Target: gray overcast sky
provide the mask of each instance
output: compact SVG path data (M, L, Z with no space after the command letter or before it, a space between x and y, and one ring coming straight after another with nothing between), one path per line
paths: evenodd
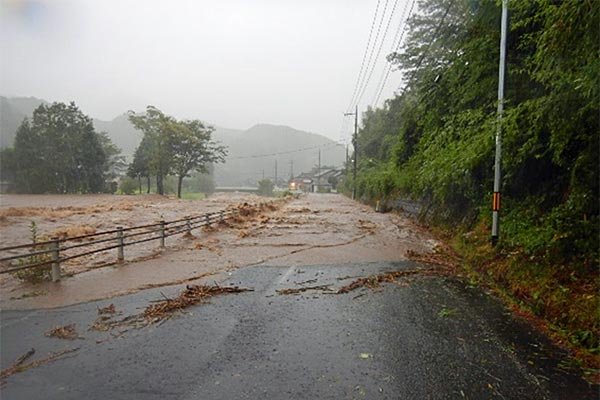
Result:
M349 104L365 49L377 0L310 0L288 1L262 0L168 1L100 0L42 1L0 0L0 94L11 96L35 96L51 101L75 101L86 114L97 118L109 120L130 109L142 111L149 103L179 118L198 118L225 127L245 129L257 123L283 124L325 135L338 141L343 130L347 140L352 121L342 128L342 115ZM398 0L376 68L361 103L363 107L371 103L395 34L410 0ZM390 97L400 82L400 72L390 75L383 97ZM380 34L381 38L395 2L381 0L378 15L382 14L386 2L387 8Z

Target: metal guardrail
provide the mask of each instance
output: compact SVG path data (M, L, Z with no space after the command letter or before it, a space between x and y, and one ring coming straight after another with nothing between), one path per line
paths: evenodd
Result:
M124 248L130 246L159 239L161 248L165 248L165 238L183 233L190 233L194 229L229 219L237 211L229 210L222 210L217 212L207 213L196 216L191 216L171 221L162 221L152 224L124 228L119 226L112 230L73 237L61 238L56 237L47 241L4 247L0 248L0 264L9 263L9 267L0 269L0 274L4 274L32 268L38 268L43 266L52 265L51 275L54 282L60 280L61 271L60 264L66 261L110 250L117 249L117 262L124 262ZM64 254L69 250L93 246L102 243L106 243L109 245L79 253L71 254ZM30 262L38 258L43 260ZM77 243L83 240L88 240L83 243ZM22 264L14 266L15 262Z

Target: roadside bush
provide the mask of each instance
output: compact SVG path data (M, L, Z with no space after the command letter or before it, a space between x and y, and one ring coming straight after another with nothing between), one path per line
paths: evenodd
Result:
M259 187L258 188L258 194L262 196L273 196L273 193L274 185L272 181L268 179L263 179L258 182Z
M120 193L127 195L131 195L135 194L135 193L138 188L138 183L135 179L128 177L124 177L121 181L119 188Z
M37 267L19 270L12 273L13 276L20 280L32 283L37 283L46 280L50 280L51 276L52 263ZM50 261L52 257L50 253L46 253L47 254L32 255L19 260L16 266L21 266L43 262ZM35 244L39 241L45 241L48 239L44 237L38 238L37 230L37 226L34 221L31 221L30 226L31 241ZM37 246L31 249L32 253L36 251L48 250L49 246Z

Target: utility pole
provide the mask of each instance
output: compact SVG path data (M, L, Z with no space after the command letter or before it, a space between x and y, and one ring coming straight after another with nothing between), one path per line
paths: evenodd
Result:
M345 170L347 174L348 169L349 159L348 150L348 146L346 143L346 157Z
M352 141L353 146L354 150L353 167L353 177L352 200L356 199L356 183L357 167L358 149L357 142L358 120L358 106L356 105L354 113L344 113L345 116L355 115L354 133Z
M291 181L294 177L294 173L293 166L294 163L292 158L290 161L290 179Z
M317 190L317 192L319 188L321 183L321 151L319 148L318 155L318 175Z
M501 167L502 145L501 139L502 129L502 122L504 107L504 84L505 76L506 54L507 29L508 19L508 8L507 4L508 0L502 0L501 36L500 45L499 75L498 92L497 121L497 127L495 141L495 153L494 176L492 211L492 227L491 242L493 246L498 242L499 234L499 218L501 190Z
M274 186L277 187L277 178L278 180L277 173L277 160L275 160L275 169Z

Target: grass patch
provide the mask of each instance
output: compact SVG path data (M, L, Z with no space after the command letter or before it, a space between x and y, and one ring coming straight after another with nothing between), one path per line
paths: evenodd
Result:
M489 230L487 224L481 223L470 232L454 235L450 241L453 247L462 257L465 271L472 284L483 284L491 289L517 314L527 319L550 336L560 345L570 350L585 369L600 369L600 277L596 274L586 273L573 265L553 264L544 259L532 256L525 251L518 248L493 248L489 242Z

